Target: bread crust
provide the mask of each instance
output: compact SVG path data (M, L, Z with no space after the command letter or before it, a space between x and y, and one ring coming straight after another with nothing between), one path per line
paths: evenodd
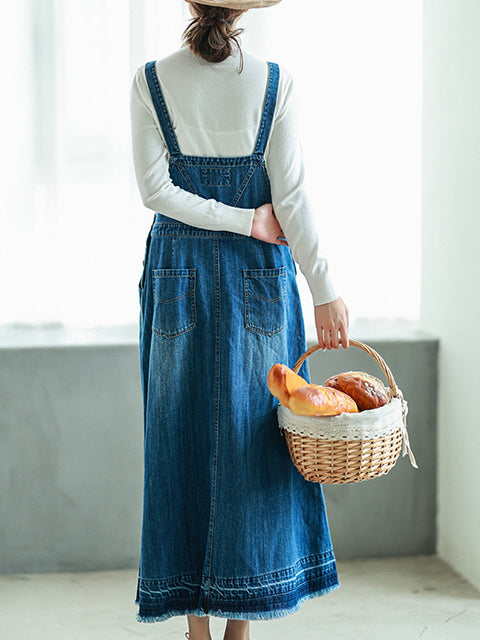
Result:
M297 374L286 365L277 363L271 367L267 375L267 384L270 391L280 402L284 406L288 407L290 395L295 389L309 384L307 381Z
M298 415L323 416L331 416L338 415L345 412L350 413L354 413L358 412L358 407L352 398L343 392L335 389L313 384L309 384L295 390L290 394L289 407L292 412Z
M352 397L361 411L373 409L383 406L389 402L389 397L387 389L379 379L365 372L351 371L338 374L325 381L324 386L340 390Z

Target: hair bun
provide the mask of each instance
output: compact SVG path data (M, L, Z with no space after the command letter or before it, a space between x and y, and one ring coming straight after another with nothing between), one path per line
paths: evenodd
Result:
M226 8L219 6L209 6L196 3L192 1L195 17L184 32L183 38L193 52L199 55L209 62L221 62L232 54L234 45L239 50L241 60L239 72L243 69L243 57L238 37L244 30L237 27L236 22L244 12L244 10Z

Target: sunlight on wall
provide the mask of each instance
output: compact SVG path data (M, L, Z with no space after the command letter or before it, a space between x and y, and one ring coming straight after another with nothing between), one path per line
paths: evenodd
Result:
M1 309L0 323L60 323L87 326L136 322L138 317L137 284L141 271L145 239L153 214L142 205L134 179L130 146L129 91L134 70L146 61L161 58L178 48L189 14L183 1L165 3L152 0L44 0L41 7L33 0L21 0L8 6L9 38L3 38L0 52L7 61L6 82L13 100L1 101L0 121L8 152L2 155L1 255L0 262L3 299L11 301ZM400 3L389 0L344 1L340 4L303 0L301 13L296 2L286 0L271 9L250 11L243 19L243 44L251 53L284 64L294 76L298 118L311 197L323 243L340 293L349 304L353 317L417 319L419 307L420 229L421 3L411 0ZM299 282L306 309L311 307L311 297L299 271Z
M299 12L296 3L286 2L275 7L275 19L268 26L265 47L271 57L286 65L295 78L298 117L311 198L315 208L319 230L341 294L350 306L353 317L418 318L420 302L421 102L421 3L411 0L399 3L392 0L370 0L360 3L354 0L346 0L341 3L308 2L309 11Z

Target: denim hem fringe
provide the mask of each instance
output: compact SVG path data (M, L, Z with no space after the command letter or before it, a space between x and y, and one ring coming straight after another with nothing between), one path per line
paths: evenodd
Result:
M187 609L171 611L159 616L143 616L138 613L136 616L136 620L141 623L150 623L161 622L175 616L192 615L196 615L200 617L210 616L222 618L245 620L267 620L284 617L298 612L302 605L308 600L317 597L325 595L339 588L340 582L325 588L311 592L300 598L296 604L292 607L274 611L258 612L231 612L219 609L213 609L206 612L200 609Z

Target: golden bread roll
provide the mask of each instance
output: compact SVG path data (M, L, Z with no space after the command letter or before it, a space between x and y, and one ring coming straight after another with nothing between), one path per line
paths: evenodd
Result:
M307 385L309 383L300 376L292 371L288 366L276 363L269 370L267 377L267 384L270 391L284 406L288 406L289 399L291 392L300 387Z
M341 391L335 389L313 384L298 388L291 393L288 406L292 412L298 415L325 416L329 416L338 415L344 412L351 413L358 412L358 407L352 398Z
M374 409L383 406L389 402L389 396L388 391L381 381L377 378L364 372L359 372L351 371L338 374L328 379L324 384L325 386L340 390L352 397L361 411L365 410Z

